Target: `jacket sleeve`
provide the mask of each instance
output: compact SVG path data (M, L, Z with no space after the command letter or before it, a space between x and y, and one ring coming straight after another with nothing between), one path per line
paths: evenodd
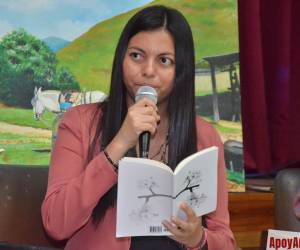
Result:
M219 136L216 131L213 131L214 142L212 143L219 148L218 163L217 202L217 207L215 211L205 216L206 227L205 230L206 230L207 244L209 250L232 250L236 248L233 234L230 228L230 223L228 207L228 192L227 187L225 165L224 156L223 145Z
M117 181L117 175L106 158L103 152L98 153L87 165L85 157L87 145L82 128L85 117L81 117L81 111L75 107L66 112L58 128L58 136L52 153L50 162L47 193L42 205L42 218L44 226L49 235L58 240L69 238L73 234L87 223L91 216L92 211L100 199Z

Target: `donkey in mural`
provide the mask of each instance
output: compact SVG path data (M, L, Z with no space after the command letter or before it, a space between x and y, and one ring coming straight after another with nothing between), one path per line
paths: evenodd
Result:
M106 94L100 91L75 92L63 92L56 90L50 90L42 91L41 86L39 89L35 86L34 93L34 97L30 100L33 107L34 118L39 121L45 110L52 112L56 114L59 114L65 111L70 107L82 104L91 103L102 102L107 98Z

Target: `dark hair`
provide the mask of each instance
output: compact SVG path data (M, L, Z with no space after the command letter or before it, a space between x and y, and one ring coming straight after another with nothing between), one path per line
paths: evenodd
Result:
M156 30L162 28L168 30L174 39L175 47L175 53L176 69L174 86L169 97L167 110L169 115L169 140L168 163L171 168L175 169L176 165L184 158L197 151L197 140L196 135L194 93L195 68L194 49L192 34L189 24L181 13L174 9L163 6L152 6L143 9L136 13L127 23L120 37L116 50L113 65L110 91L108 101L101 106L103 115L98 122L96 135L90 149L93 151L100 138L102 150L110 143L119 130L127 113L126 92L126 88L123 81L122 65L129 41L134 35L142 31L147 31ZM104 216L107 209L111 206L115 205L116 197L117 185L115 185L101 198L92 213L93 222L96 226ZM91 160L93 154L89 153L90 156L88 160Z

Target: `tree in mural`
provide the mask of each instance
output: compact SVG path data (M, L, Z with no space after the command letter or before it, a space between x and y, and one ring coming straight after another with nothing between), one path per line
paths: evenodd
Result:
M8 86L9 80L12 74L11 72L12 70L10 64L9 65L8 59L3 47L1 45L0 48L0 99L3 100L3 97L8 98L9 96L9 90Z
M24 29L19 29L4 36L0 44L3 48L4 52L12 70L8 80L5 84L5 88L8 92L2 93L1 99L7 103L12 105L16 105L26 107L30 107L30 102L33 92L35 86L45 89L62 89L59 83L64 82L63 87L70 89L74 89L78 90L79 86L75 79L67 69L58 70L59 74L57 77L56 73L57 61L56 56L44 42L27 33ZM66 80L71 81L66 85Z
M69 70L65 67L60 67L57 71L55 80L56 88L60 90L80 90L79 85L79 84L75 78Z

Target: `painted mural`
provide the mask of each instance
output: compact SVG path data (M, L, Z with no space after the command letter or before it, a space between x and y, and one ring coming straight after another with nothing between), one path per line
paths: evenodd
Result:
M191 25L194 37L196 57L196 112L214 125L220 133L224 144L229 183L231 189L244 191L244 173L242 159L242 138L239 85L239 64L237 14L237 4L235 0L220 1L216 0L189 1L161 0L150 1L146 0L131 1L127 0L89 0L85 1L73 0L13 0L0 2L0 164L12 164L36 166L41 165L48 166L58 120L69 107L85 103L102 101L108 93L113 55L119 35L125 23L134 12L147 5L162 4L176 8L184 14Z

